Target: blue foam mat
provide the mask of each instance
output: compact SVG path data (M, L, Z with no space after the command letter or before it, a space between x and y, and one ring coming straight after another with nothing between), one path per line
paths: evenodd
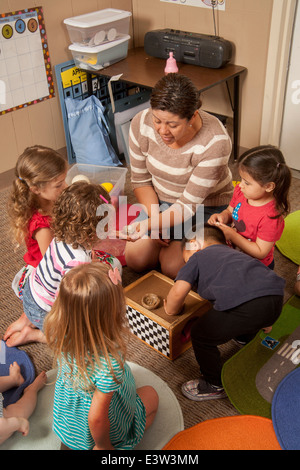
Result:
M300 368L297 368L283 379L278 386L275 392L272 403L272 418L274 430L279 443L283 450L300 450Z

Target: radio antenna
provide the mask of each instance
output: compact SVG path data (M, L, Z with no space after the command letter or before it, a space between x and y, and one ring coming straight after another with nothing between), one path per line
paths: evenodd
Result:
M215 9L217 6L217 0L211 0L211 4L212 8L213 16L214 29L215 37L217 37L216 25L215 14Z

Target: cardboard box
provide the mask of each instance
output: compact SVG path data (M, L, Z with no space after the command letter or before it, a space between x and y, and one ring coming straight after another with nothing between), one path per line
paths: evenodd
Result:
M189 334L192 322L209 310L211 307L211 303L203 299L196 293L191 291L186 298L184 308L181 314L174 316L165 315L163 304L163 299L166 298L169 291L174 284L173 280L154 270L124 288L126 300L126 312L131 332L139 339L170 360L174 360L191 346L191 342ZM141 302L143 296L148 293L156 293L160 298L160 305L154 310L150 310L144 307Z

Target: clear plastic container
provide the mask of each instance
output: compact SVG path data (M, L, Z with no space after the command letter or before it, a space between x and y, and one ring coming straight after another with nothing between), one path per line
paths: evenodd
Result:
M102 166L86 164L75 164L67 171L66 182L68 185L72 184L72 181L75 176L82 175L88 178L91 183L103 184L104 183L110 183L114 186L109 193L110 195L112 204L116 207L118 207L118 197L124 195L124 191L127 171L129 171L124 167Z
M98 46L89 47L72 44L68 47L72 54L76 65L82 69L95 70L99 70L123 59L128 55L128 47L130 36L125 34L123 38Z
M131 12L109 8L70 18L64 20L69 34L70 39L73 44L92 47L112 41L129 34L130 18L132 14Z

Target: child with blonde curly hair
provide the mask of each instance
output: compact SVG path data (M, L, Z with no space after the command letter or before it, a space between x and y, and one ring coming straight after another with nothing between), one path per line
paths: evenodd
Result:
M12 285L14 291L18 297L22 298L22 291L25 278L33 268L37 266L45 253L53 237L53 233L50 226L53 206L56 200L66 186L65 180L67 171L67 162L59 153L50 148L39 145L36 145L25 149L18 159L15 170L15 176L9 202L8 208L13 236L16 241L18 246L25 243L26 248L26 252L24 256L25 265L14 278Z
M113 270L101 263L93 262L85 265L77 266L66 274L61 283L59 293L51 311L47 316L45 323L45 333L48 344L54 353L54 358L58 363L58 371L54 397L53 428L62 443L62 449L83 450L130 450L140 442L146 429L153 423L158 407L158 396L154 388L148 385L136 389L135 381L129 365L125 361L128 328L126 321L126 309L124 291Z
M65 189L56 202L53 208L52 228L54 233L54 237L40 263L32 272L24 284L23 301L24 314L8 328L3 338L9 346L16 346L34 341L45 342L43 326L45 316L50 310L56 298L61 280L68 271L77 265L92 262L92 249L97 240L97 226L105 217L106 211L99 211L99 206L110 201L108 193L98 184L92 184L81 181L73 184ZM121 270L121 266L118 260L112 256L112 266ZM107 213L110 207L107 205Z

